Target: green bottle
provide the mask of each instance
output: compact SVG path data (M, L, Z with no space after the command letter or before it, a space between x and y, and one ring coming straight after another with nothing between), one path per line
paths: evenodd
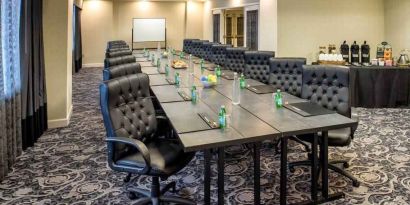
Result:
M151 52L147 51L146 57L149 62L150 59L150 53Z
M218 64L215 70L215 73L218 78L221 77L222 74L221 69L219 65Z
M166 77L169 77L169 71L170 73L169 66L167 63L165 66L165 73Z
M180 84L180 76L178 72L176 72L175 75L175 84L178 88Z
M196 104L197 102L197 97L198 99L196 87L197 86L193 85L191 91L191 100L193 104Z
M151 61L152 65L155 65L155 57L153 53L151 56Z
M246 83L245 78L243 74L244 73L241 73L240 80L240 88L242 89L246 88Z
M275 95L275 103L277 108L282 108L283 106L283 102L282 95L280 89L278 89Z
M203 74L205 68L204 67L204 61L203 57L200 61L200 65L201 73Z
M184 57L184 53L185 52L181 51L179 57L181 59L185 58Z
M161 61L159 57L157 60L157 66L158 72L160 70L161 66Z
M224 105L221 106L218 116L219 118L219 123L220 129L225 129L227 125L226 124L226 110Z

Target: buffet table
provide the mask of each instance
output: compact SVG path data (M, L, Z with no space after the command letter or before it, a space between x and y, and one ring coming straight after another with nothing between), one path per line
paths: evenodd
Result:
M352 66L350 69L350 79L351 91L352 107L378 108L410 107L410 67L380 67L376 66L366 67L358 67Z

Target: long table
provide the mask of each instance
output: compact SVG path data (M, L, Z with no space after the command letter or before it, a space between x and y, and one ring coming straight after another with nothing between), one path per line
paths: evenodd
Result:
M252 143L254 166L254 204L260 204L260 146L263 141L268 140L281 139L280 198L280 204L286 204L287 180L287 148L288 138L293 135L322 132L322 141L320 149L320 161L322 168L322 196L318 196L317 180L318 174L316 169L312 169L311 199L307 203L318 203L336 199L342 197L344 193L329 194L328 187L328 153L327 134L328 130L350 127L355 126L357 122L338 114L331 114L308 117L304 117L284 108L279 109L274 106L271 94L256 94L246 89L241 90L240 105L232 105L232 81L221 78L216 86L210 89L202 88L199 79L202 75L213 73L212 71L201 71L197 64L193 68L182 70L171 69L171 79L174 72L179 72L182 80L181 84L178 88L168 82L164 74L149 74L152 91L157 98L176 132L186 152L197 151L204 151L204 204L211 204L210 195L211 170L210 172L211 150L217 149L218 161L218 204L224 204L224 162L225 156L224 147ZM223 130L211 128L199 117L198 113L204 113L216 119L221 105L225 105L229 116L230 122L227 128ZM196 104L184 100L177 92L182 91L189 92L188 78L192 72L195 77L195 82L200 93L199 99ZM317 156L318 135L314 135L312 147L312 167L317 167L319 160ZM288 94L284 93L285 103L300 102L304 100ZM261 85L258 81L246 79L248 85ZM167 60L163 58L162 65L166 64Z

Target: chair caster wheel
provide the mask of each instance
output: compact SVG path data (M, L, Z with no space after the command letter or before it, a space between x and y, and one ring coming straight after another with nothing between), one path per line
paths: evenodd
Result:
M137 195L135 193L131 192L127 192L127 197L131 200L133 200L137 199Z
M343 165L344 168L349 168L349 166L350 166L348 162L344 162Z
M289 171L292 173L296 172L295 171L295 169L292 165L292 167L289 167Z
M353 181L353 186L356 187L360 187L360 182L358 181Z
M127 175L124 179L123 181L126 183L130 182L131 176L132 175Z

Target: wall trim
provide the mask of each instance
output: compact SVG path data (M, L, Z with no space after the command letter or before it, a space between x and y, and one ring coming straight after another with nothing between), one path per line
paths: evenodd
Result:
M53 120L48 120L48 127L49 129L65 127L69 125L73 110L73 107L72 104L69 110L69 112L66 118L57 119Z
M87 64L83 64L82 67L83 68L91 68L100 67L104 67L104 63L91 63Z
M256 5L260 5L260 3L246 3L248 4L243 4L235 6L229 6L214 8L211 9L212 11L217 10L222 10L227 9L238 8L252 6Z

